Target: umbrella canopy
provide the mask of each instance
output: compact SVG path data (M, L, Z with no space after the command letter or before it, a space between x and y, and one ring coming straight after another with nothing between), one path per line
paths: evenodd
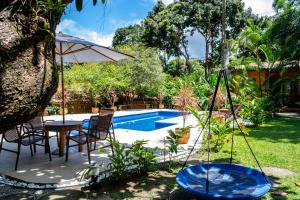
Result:
M93 43L76 37L59 32L56 36L56 42L55 40L56 47L55 51L56 55L56 61L61 64L61 77L62 97L63 119L63 123L65 120L65 116L64 109L65 107L64 92L63 63L75 63L98 62L118 61L122 60L132 58L132 56L119 52L110 48Z
M110 48L93 43L82 39L77 37L72 36L59 32L56 36L56 61L60 62L61 56L63 56L63 63L74 63L97 62L118 61L121 60L131 58L132 56L119 52Z

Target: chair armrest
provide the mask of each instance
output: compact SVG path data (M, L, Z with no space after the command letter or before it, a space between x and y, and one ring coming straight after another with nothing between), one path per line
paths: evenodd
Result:
M74 129L70 129L67 134L67 137L73 137L69 135L71 134L72 131L76 131L80 134L79 135L83 134L87 134L83 131L78 129L72 128Z

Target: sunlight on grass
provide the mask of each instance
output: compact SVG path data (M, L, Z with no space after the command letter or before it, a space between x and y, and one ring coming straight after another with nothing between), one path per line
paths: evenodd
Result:
M280 186L272 189L272 191L283 191L288 193L288 197L276 197L269 194L262 198L266 200L276 199L281 200L285 199L292 200L300 199L300 188L295 186L295 182L300 181L300 166L299 162L300 154L300 125L299 120L283 118L273 118L275 119L270 119L260 127L251 129L247 138L262 167L276 167L290 170L296 174L294 177L272 177L273 181L280 182ZM234 163L240 164L253 167L258 167L241 134L238 134L235 138L233 158L234 156ZM214 162L228 162L230 158L230 143L227 143L219 153L212 153L211 157ZM199 157L206 159L206 153Z

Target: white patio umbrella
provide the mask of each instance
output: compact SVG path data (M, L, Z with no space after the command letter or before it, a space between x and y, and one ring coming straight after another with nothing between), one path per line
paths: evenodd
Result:
M56 55L56 61L61 64L61 77L62 97L63 119L63 123L65 120L65 114L64 109L65 107L64 90L63 63L75 63L98 62L118 61L122 60L132 58L132 56L119 52L110 48L93 43L76 37L59 32L56 36L56 47L55 51Z

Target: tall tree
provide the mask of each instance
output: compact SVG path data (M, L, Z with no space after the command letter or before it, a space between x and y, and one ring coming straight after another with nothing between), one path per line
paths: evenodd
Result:
M166 6L159 0L157 4L153 9L148 15L144 21L145 30L144 32L143 39L146 44L151 47L156 47L165 52L168 57L173 56L179 60L180 55L185 58L187 69L187 71L191 71L191 65L189 61L189 57L187 49L187 43L186 38L184 33L186 28L184 16L179 14L182 8L178 2ZM179 75L179 63L177 72L178 71L177 75Z
M277 48L281 50L281 60L299 60L300 56L300 2L295 0L276 0L274 3L274 7L277 11L277 15L268 31L267 38L268 42L270 42L277 46Z
M214 0L180 0L166 6L158 0L158 3L145 19L145 37L146 44L153 46L157 46L166 51L171 55L176 55L176 53L188 60L187 43L184 31L189 30L192 32L196 30L204 36L206 43L206 55L205 59L206 65L206 78L208 78L208 74L209 68L215 64L220 62L221 48L220 38L221 28L221 17L222 2ZM227 11L226 19L227 27L226 33L228 38L236 37L246 25L246 20L250 15L251 11L244 11L244 3L240 0L228 0L226 9Z
M74 0L29 0L1 0L0 9L0 104L0 129L4 129L23 122L29 120L44 109L57 88L58 80L57 67L55 64L55 43L54 32L66 6ZM76 6L79 11L82 9L82 0L76 0ZM92 0L95 5L97 0Z
M127 45L136 45L142 42L142 36L144 28L142 25L136 24L134 25L130 25L126 27L117 29L113 38L112 45L114 48L118 46Z

